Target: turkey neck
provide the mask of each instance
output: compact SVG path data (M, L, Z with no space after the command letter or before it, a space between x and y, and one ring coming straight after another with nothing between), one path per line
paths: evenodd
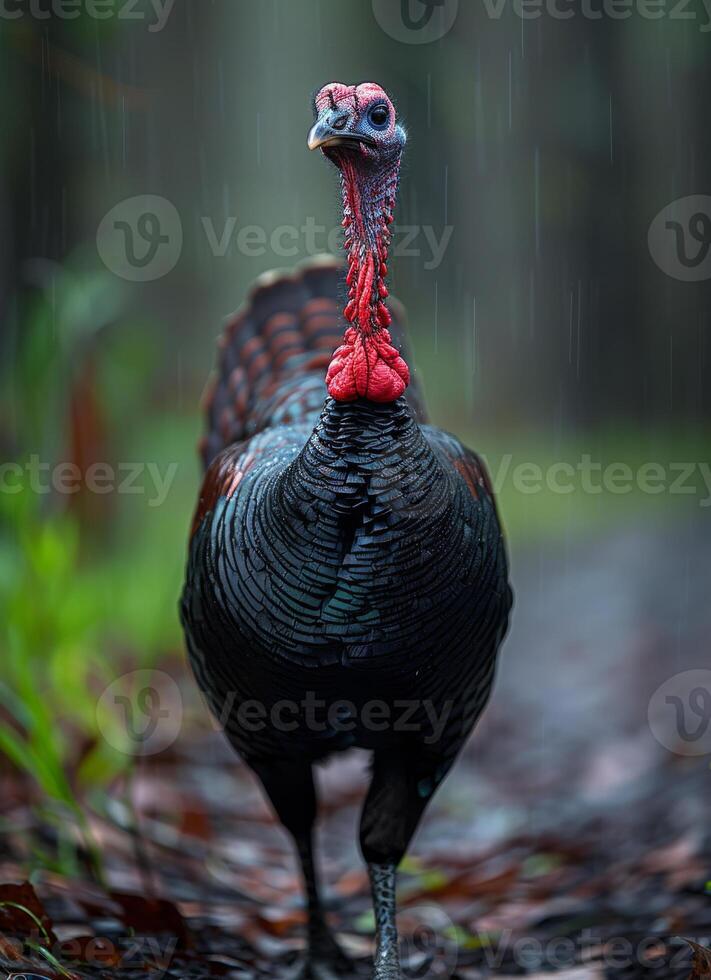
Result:
M354 324L361 333L370 334L390 325L391 317L384 302L388 294L386 283L388 250L391 238L390 227L392 223L400 166L400 153L375 172L368 171L362 160L347 153L341 153L338 162L341 173L341 180L345 237L344 245L348 255L348 270L346 281L349 291L344 314L347 321Z

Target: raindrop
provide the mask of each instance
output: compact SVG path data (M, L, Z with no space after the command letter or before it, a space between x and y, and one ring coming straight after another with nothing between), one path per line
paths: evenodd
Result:
M579 380L580 374L580 349L581 345L580 341L581 331L581 299L582 285L581 280L578 280L577 309L577 320L576 343L576 376Z
M669 48L665 48L666 87L667 91L667 102L668 106L672 106L672 93L671 76L670 53Z
M218 97L220 118L224 120L226 118L225 105L224 67L222 58L219 58L217 63L218 81Z
M438 281L435 279L434 306L434 350L436 355L438 352L438 325L439 311L438 288Z
M535 253L538 258L540 247L540 203L539 199L540 171L540 148L536 146L534 152L534 219L535 241Z
M122 149L122 165L125 170L127 163L127 118L125 96L121 95L121 127Z
M509 49L508 56L508 126L510 132L512 128L512 53Z
M448 164L445 164L444 171L444 224L446 228L448 221L448 170L449 172Z
M533 338L535 331L535 274L532 268L529 275L529 336Z
M472 306L472 375L475 375L477 370L477 333L476 312L477 314L476 305L476 297L473 297Z
M609 101L609 135L610 157L610 161L611 165L614 161L613 148L613 116L612 99L612 95L610 92Z

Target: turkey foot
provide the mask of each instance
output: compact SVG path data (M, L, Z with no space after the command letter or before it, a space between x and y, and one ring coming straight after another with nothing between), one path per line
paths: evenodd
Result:
M289 975L288 980L337 980L348 977L356 977L358 973L356 965L344 952L326 926L310 937L307 952Z

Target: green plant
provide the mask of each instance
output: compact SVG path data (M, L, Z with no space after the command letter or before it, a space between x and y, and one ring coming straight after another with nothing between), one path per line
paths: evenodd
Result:
M95 394L99 413L108 420L101 450L109 460L120 440L127 357L111 358L122 345L135 369L131 378L134 412L148 414L145 404L150 395L151 345L141 345L141 333L125 309L123 289L107 273L78 273L41 263L34 271L39 288L23 301L16 356L3 386L3 399L12 403L14 457L23 475L4 484L0 497L0 620L6 625L2 642L3 671L0 686L0 752L35 789L31 795L39 821L54 828L56 854L34 840L31 847L36 863L72 873L78 870L78 849L88 852L96 874L101 877L101 862L91 839L87 799L105 792L129 771L133 760L103 739L96 717L96 703L102 692L122 671L149 666L178 644L177 603L183 542L170 531L178 516L167 507L150 509L144 498L113 496L108 509L89 521L72 496L37 491L26 478L26 462L33 455L53 464L64 458L71 443L71 402L73 387L89 355L100 381ZM184 439L167 416L152 432L161 451L143 447L156 458Z

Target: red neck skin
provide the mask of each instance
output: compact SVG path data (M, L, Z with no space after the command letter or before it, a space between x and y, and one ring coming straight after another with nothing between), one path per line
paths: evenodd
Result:
M352 325L346 329L343 345L335 351L326 376L328 392L335 400L347 402L362 398L381 403L392 402L401 396L409 383L409 368L392 344L388 328L392 318L385 304L388 292L385 282L387 271L387 258L400 163L399 155L384 171L373 174L367 173L362 159L343 152L336 161L341 169L345 236L344 246L348 254L348 271L346 281L349 291L344 317Z

